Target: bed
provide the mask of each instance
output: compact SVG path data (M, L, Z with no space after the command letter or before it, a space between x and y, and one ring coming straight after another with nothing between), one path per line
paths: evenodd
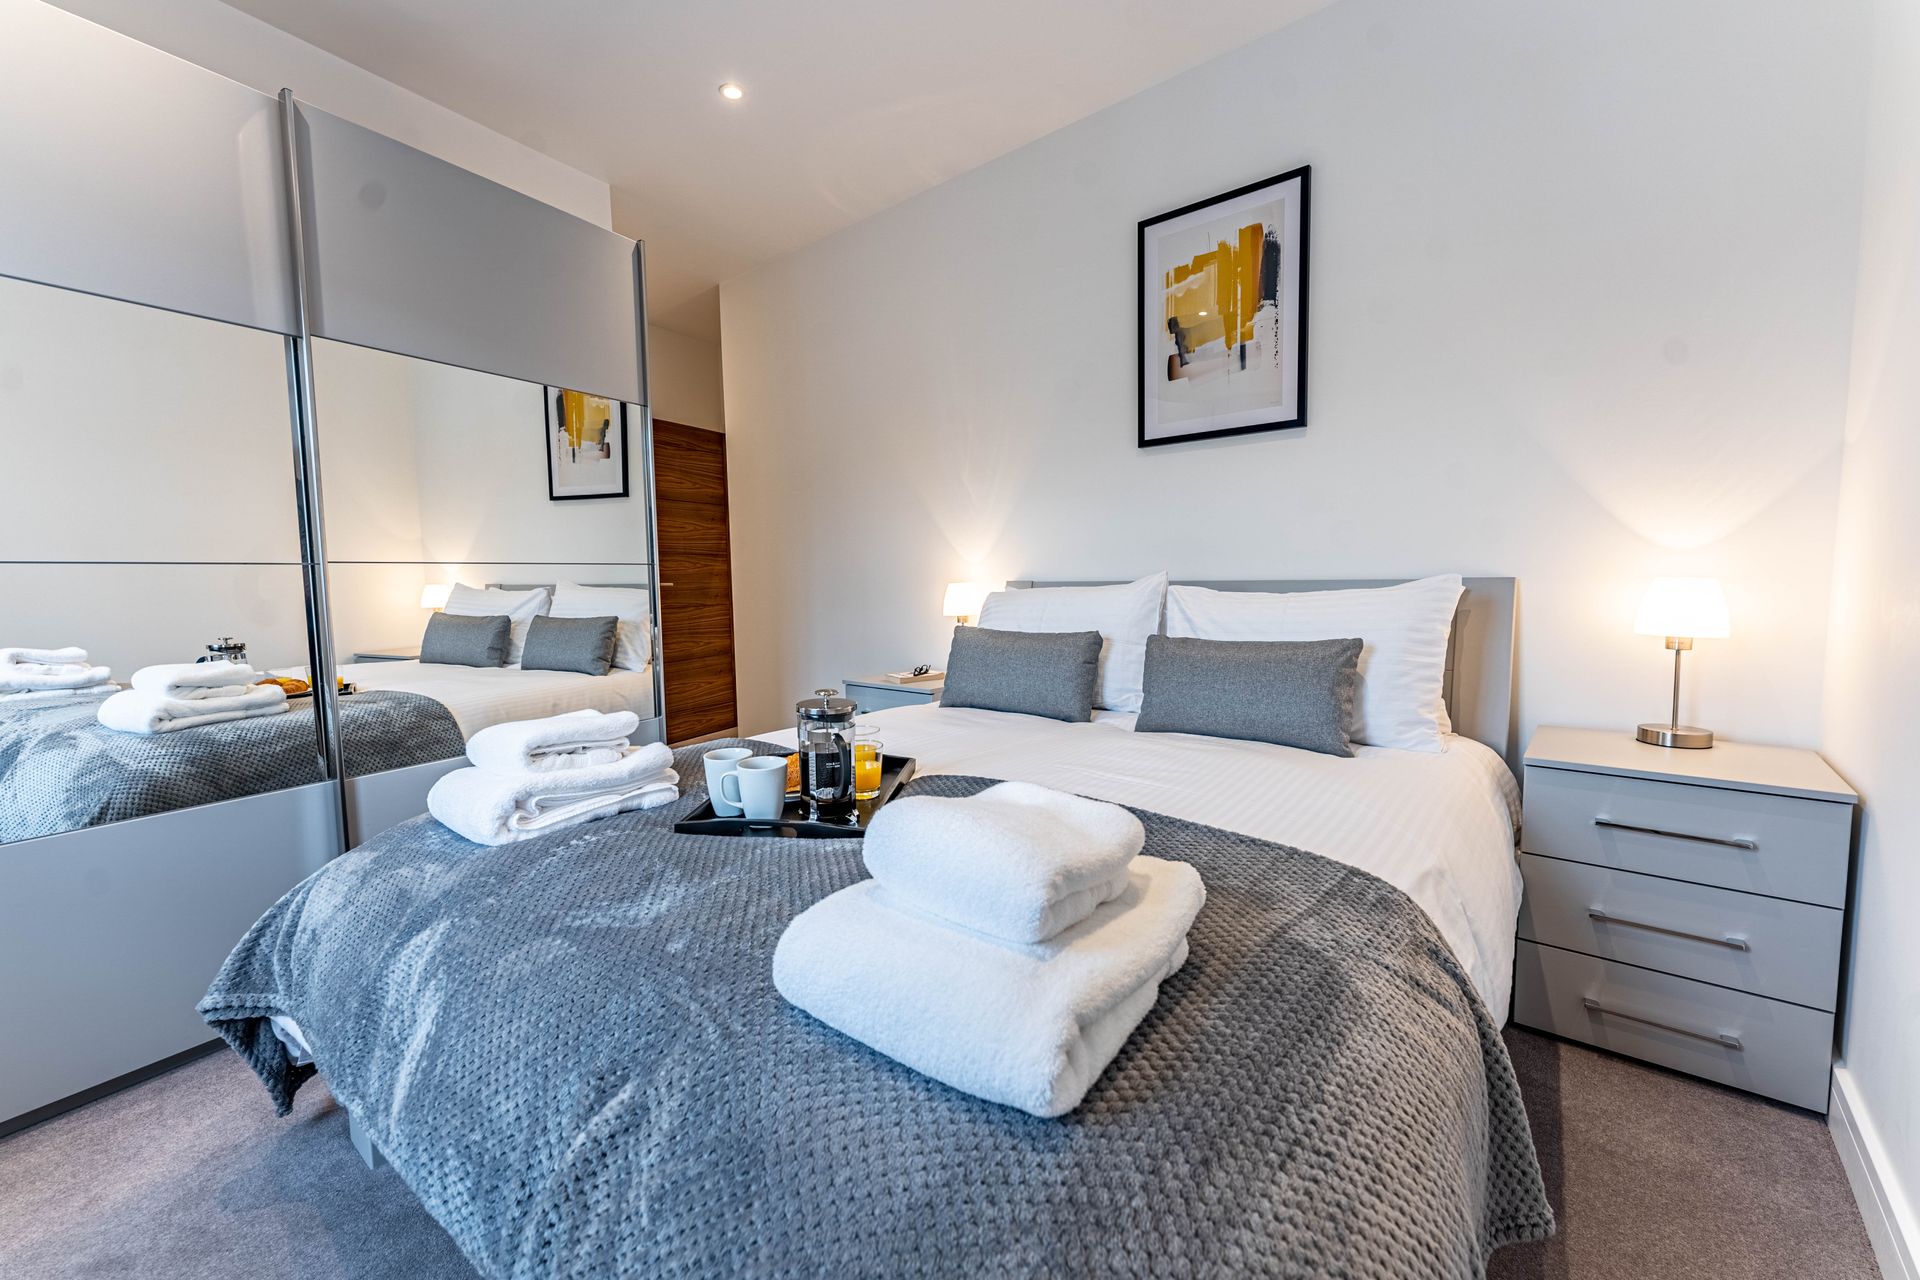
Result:
M669 809L614 818L486 854L426 820L404 824L311 877L259 921L216 978L201 1013L254 1068L281 1110L303 1081L322 1071L367 1152L381 1152L484 1275L1012 1275L1276 1273L1414 1277L1479 1275L1499 1244L1546 1235L1553 1225L1499 1025L1505 1018L1516 897L1514 783L1503 762L1510 706L1487 667L1511 669L1511 582L1463 636L1453 738L1439 754L1365 751L1350 761L1198 736L1134 734L1128 716L1075 725L929 705L874 714L889 749L921 760L915 792L960 796L1012 776L1127 802L1146 823L1149 853L1191 861L1209 886L1187 963L1076 1113L1043 1121L951 1091L814 1022L778 999L768 973L772 944L798 910L863 876L857 842L675 836L670 823L701 800L697 747L678 756L689 793Z
M349 663L336 668L340 677L362 690L399 690L435 700L451 713L465 739L492 725L588 709L609 712L631 709L644 720L652 716L653 678L651 664L637 670L613 669L600 676L570 672L457 666L408 660Z
M18 841L308 785L323 781L311 698L296 699L285 713L212 724L155 735L129 734L104 727L97 721L98 699L78 699L21 706L0 706L0 841ZM369 773L412 767L462 754L465 740L447 708L431 698L390 690L342 700L341 721L349 771Z

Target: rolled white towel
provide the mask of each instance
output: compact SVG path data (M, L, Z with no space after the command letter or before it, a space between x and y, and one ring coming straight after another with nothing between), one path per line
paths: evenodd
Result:
M1015 942L1038 942L1081 920L1126 888L1128 865L1144 846L1144 831L1138 819L1121 807L1023 782L1003 782L968 798L910 797L889 803L875 814L863 843L865 866L896 901L978 931Z
M240 697L183 700L164 697L137 689L124 690L106 699L96 714L100 723L109 728L131 733L159 734L221 722L283 713L288 709L284 692L276 685L257 686Z
M1191 865L1142 856L1134 860L1125 891L1046 943L1015 946L948 925L896 904L879 881L867 880L830 895L798 916L781 937L772 960L775 986L787 1000L837 1030L956 1089L1039 1116L1059 1116L1075 1108L1157 999L1160 982L1186 962L1188 930L1206 898L1203 884Z
M111 678L109 667L81 664L52 664L14 663L0 665L0 693L25 693L85 689L106 686Z
M247 664L219 660L201 663L158 664L138 669L129 681L134 690L177 700L219 699L244 696L261 677L260 673Z
M661 743L629 748L616 763L547 772L504 773L475 767L456 770L440 778L429 791L428 810L441 823L469 840L486 845L500 845L533 838L564 827L632 810L654 808L677 799L679 776L671 767L672 752Z
M583 710L541 719L503 723L479 731L467 742L467 757L477 767L498 772L511 772L567 770L619 762L640 722L632 711L606 712Z
M51 649L50 648L12 647L0 647L0 667L10 666L75 667L84 668L90 666L88 650L75 646Z

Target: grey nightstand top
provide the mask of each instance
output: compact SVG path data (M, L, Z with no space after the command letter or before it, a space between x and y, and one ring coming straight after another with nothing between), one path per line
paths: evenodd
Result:
M1630 728L1599 730L1544 725L1536 730L1525 755L1525 764L1768 793L1849 804L1857 803L1857 793L1815 752L1803 749L1717 740L1712 748L1696 750L1665 748L1638 742Z
M910 683L892 681L876 675L868 676L845 677L844 681L849 686L871 687L894 690L940 692L944 683L944 676Z
M418 659L420 650L418 645L380 649L354 651L353 660L357 662L384 661L412 661Z

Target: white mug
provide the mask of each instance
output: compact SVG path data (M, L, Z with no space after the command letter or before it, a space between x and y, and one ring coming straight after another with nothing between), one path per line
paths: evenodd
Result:
M751 758L754 754L749 748L717 748L703 754L703 761L709 797L717 816L738 817L742 811L737 799L727 799L723 789L723 779L734 772L741 762Z
M763 821L781 818L785 805L787 766L786 758L777 756L761 756L739 761L734 771L721 778L722 793L731 803L739 805L748 820Z

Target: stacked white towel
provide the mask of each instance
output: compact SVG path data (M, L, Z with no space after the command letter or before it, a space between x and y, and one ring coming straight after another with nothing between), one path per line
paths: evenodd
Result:
M262 674L247 664L223 660L205 662L155 665L142 668L135 672L130 682L134 690L160 697L182 701L195 701L242 697L262 678Z
M893 802L877 814L867 836L865 860L874 877L831 895L796 917L776 947L772 977L784 998L834 1028L956 1089L1042 1117L1061 1116L1076 1107L1156 1001L1161 983L1187 960L1187 933L1205 900L1205 888L1191 865L1139 855L1145 833L1125 809L1023 783L1003 783L965 801L920 796Z
M259 673L246 664L221 661L196 664L166 664L139 669L132 677L131 687L108 698L96 712L99 722L109 728L138 734L159 734L235 720L282 714L288 710L286 695L278 685L255 685Z
M589 711L491 727L476 734L467 747L474 766L444 775L429 791L428 810L443 825L475 843L495 846L530 839L561 828L628 811L654 808L677 799L679 776L672 768L672 750L659 743L631 746L628 737L638 726L638 717L629 712L608 714Z
M97 689L107 685L112 675L109 668L90 664L87 650L77 647L50 649L19 647L0 647L0 696Z
M467 743L467 756L475 766L500 772L548 772L621 761L640 720L632 711L606 713L594 710L583 710L538 720L504 723L481 730Z

